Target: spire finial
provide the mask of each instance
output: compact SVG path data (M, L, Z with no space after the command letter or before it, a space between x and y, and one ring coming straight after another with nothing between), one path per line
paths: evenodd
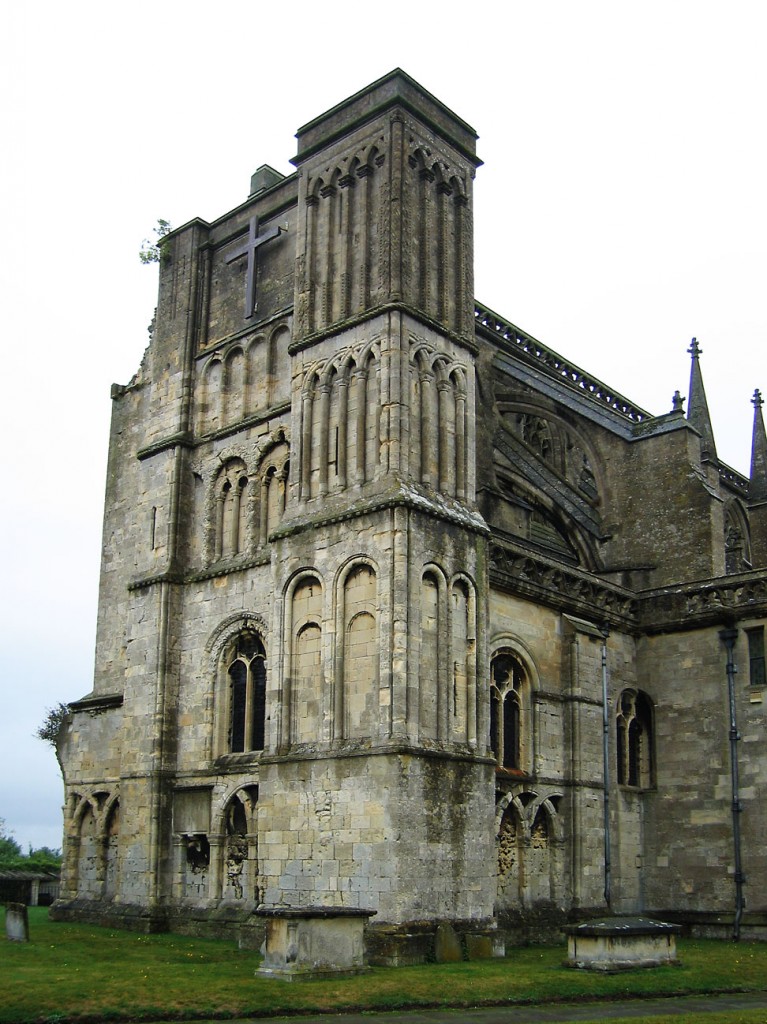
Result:
M762 410L763 402L761 393L757 388L751 401L754 407L754 415L750 475L749 498L754 501L767 501L767 437Z
M701 437L701 456L703 461L716 460L717 456L712 426L703 383L700 357L702 350L694 336L687 351L692 357L687 409L687 421L692 425Z

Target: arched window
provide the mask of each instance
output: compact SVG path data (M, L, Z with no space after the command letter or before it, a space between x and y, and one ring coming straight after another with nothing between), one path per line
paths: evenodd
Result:
M654 781L653 728L652 703L649 697L641 691L626 688L620 695L616 722L617 776L619 784L639 788L650 788Z
M263 546L268 542L269 535L279 523L285 511L290 466L289 461L289 446L283 437L266 453L259 469L260 485L258 543Z
M229 686L228 750L233 753L262 750L264 746L265 730L266 660L263 643L257 633L252 630L243 630L235 640L227 671Z
M494 655L491 665L491 690L490 745L500 768L521 770L523 766L524 740L523 736L524 706L528 685L527 674L519 658L510 650L500 650Z

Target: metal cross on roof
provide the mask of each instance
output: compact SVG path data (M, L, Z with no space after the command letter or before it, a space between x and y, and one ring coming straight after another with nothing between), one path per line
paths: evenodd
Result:
M258 262L258 250L260 246L281 234L284 229L280 226L269 227L263 234L258 235L258 218L254 215L250 220L247 240L233 253L226 260L228 265L244 255L248 257L245 309L245 319L251 318L255 313L257 306L256 298Z

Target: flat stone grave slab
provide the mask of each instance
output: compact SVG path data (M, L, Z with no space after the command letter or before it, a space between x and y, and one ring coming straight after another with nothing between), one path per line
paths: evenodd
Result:
M676 952L676 936L682 931L680 926L642 917L609 917L563 928L568 937L568 957L566 964L571 967L609 972L639 968L646 968L678 963Z
M305 980L356 975L369 970L365 957L364 928L367 921L376 911L354 908L313 907L299 908L268 907L260 906L255 913L266 918L265 959L255 974L287 981Z

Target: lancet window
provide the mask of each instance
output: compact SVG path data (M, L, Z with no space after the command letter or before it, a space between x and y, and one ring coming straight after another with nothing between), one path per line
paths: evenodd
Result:
M764 626L745 629L748 644L749 660L749 685L757 687L765 687L767 683L767 675L765 671L765 631Z
M246 629L239 634L234 643L229 656L227 668L228 690L228 727L227 738L228 750L233 753L263 750L265 740L266 670L266 654L262 640L254 630Z
M223 860L222 883L222 895L225 900L259 902L257 815L258 787L252 786L240 790L232 796L223 811L224 841L222 851Z
M517 655L508 649L498 650L492 659L491 671L490 745L500 769L521 770L525 767L525 720L528 712L529 686L526 670Z
M652 701L644 692L632 689L626 689L620 694L616 724L617 776L619 784L639 788L650 788L653 784L654 776L653 727Z

